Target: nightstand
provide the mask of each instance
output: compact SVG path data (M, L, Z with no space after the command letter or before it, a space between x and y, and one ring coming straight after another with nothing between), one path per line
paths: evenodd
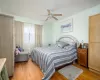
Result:
M78 48L77 52L78 54L78 63L83 66L86 67L88 67L88 49L83 48L82 50L82 48Z

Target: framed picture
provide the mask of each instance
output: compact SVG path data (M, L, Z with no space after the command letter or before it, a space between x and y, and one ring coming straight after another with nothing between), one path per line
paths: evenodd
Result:
M73 20L72 19L68 19L65 23L66 24L62 24L61 27L61 32L65 33L66 32L72 32L73 30Z

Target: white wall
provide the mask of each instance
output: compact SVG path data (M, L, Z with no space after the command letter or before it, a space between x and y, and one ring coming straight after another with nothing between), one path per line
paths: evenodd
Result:
M43 27L43 46L47 46L48 44L52 44L52 39L53 41L52 34L52 28L53 24L50 22L45 22L43 25L44 29Z
M89 26L89 16L96 15L94 14L99 14L100 12L100 5L98 5L92 8L88 9L87 9L77 14L76 14L64 19L53 24L53 42L55 42L60 36L65 35L72 35L78 39L80 43L83 39L84 42L88 42L89 33L88 35L89 31L89 28L88 30ZM61 33L61 28L60 28L62 24L67 23L65 22L69 19L73 19L73 32L65 33Z
M29 18L26 17L14 16L14 19L17 21L19 21L27 23L38 24L42 25L44 23L41 21L33 20Z

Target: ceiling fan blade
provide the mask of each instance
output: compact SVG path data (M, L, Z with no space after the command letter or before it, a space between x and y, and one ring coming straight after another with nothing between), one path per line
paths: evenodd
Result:
M42 16L49 16L47 15L39 15Z
M52 16L55 20L58 20L56 17Z
M50 11L51 10L47 9L48 13L48 15L50 15Z
M46 22L49 18L48 16L47 19L45 20Z
M53 14L53 16L62 16L62 14Z

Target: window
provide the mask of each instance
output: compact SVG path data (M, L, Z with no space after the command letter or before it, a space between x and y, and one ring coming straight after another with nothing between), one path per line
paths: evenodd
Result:
M23 34L24 32L23 38L24 36L23 41L24 42L23 45L24 49L29 51L29 53L32 48L33 46L34 48L35 42L35 30L34 25L26 23L24 23L24 30Z

